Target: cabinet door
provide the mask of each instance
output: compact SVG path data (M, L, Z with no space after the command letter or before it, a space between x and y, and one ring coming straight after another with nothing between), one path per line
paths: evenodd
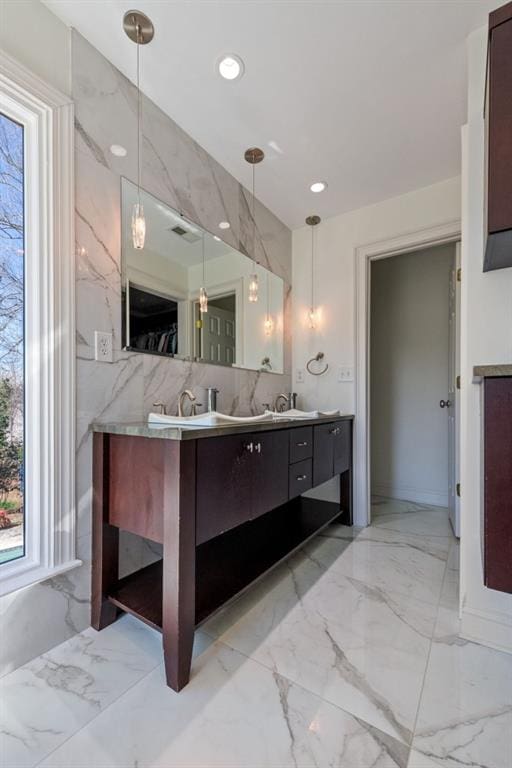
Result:
M334 441L334 465L333 470L335 475L343 473L350 468L351 454L351 423L348 421L340 421L335 424Z
M200 544L252 518L252 492L255 455L246 449L254 442L254 435L215 437L197 440L197 476L196 485L197 491L196 514L196 543Z
M276 507L285 503L288 499L289 437L287 430L272 432L256 433L250 436L254 446L253 463L253 480L252 513L253 518L265 513Z
M319 425L314 427L314 448L313 471L313 485L316 486L328 480L333 476L334 458L334 439L333 431L336 426L332 423Z

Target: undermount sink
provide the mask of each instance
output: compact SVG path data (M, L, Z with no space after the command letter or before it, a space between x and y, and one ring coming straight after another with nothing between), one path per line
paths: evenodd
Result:
M148 423L155 428L175 427L196 428L213 427L232 424L233 425L255 424L263 422L268 422L284 420L302 420L323 417L332 417L341 415L339 410L323 411L318 410L307 412L295 409L282 412L266 411L262 415L252 416L232 416L215 411L191 416L175 416L158 413L150 413L148 417Z
M150 413L148 417L148 423L153 426L163 428L171 426L175 426L192 428L207 427L212 427L230 424L248 424L272 421L274 416L269 412L255 416L245 416L241 417L226 415L215 411L213 412L199 414L192 416L175 416L157 413Z

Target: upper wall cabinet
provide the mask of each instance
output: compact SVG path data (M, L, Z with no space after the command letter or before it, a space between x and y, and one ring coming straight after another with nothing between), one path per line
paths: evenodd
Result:
M491 13L489 19L489 43L486 117L487 153L487 239L484 264L484 271L493 270L512 266L512 1Z
M282 279L224 242L219 235L213 235L145 191L140 190L140 202L144 208L146 230L143 248L135 249L132 236L132 211L139 198L138 188L123 177L121 186L122 200L122 313L124 346L135 351L205 363L277 373L283 373L284 284ZM257 275L259 287L257 302L249 299L249 285L253 272ZM200 297L203 287L208 294L207 311L201 311Z

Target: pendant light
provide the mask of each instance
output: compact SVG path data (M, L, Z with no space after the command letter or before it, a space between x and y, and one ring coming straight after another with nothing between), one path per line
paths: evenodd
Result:
M203 231L202 240L202 284L200 288L199 295L199 308L201 314L207 313L208 309L208 297L205 285L206 285L205 276L205 234Z
M137 201L133 206L131 223L132 239L134 248L141 251L144 247L146 232L146 223L143 205L141 201L141 164L140 160L141 150L141 130L142 112L140 82L140 46L151 42L154 36L154 28L152 22L146 15L139 11L132 10L125 14L123 20L123 27L126 34L137 45L137 165Z
M265 335L268 336L272 335L274 324L273 319L270 312L270 287L269 274L267 270L266 282L267 302L266 320L265 318L264 327Z
M253 271L249 278L249 287L248 298L249 302L254 303L258 301L258 292L259 288L257 270L256 272L257 262L255 258L256 248L256 230L255 207L255 165L263 161L265 154L260 148L253 147L246 150L244 157L247 162L252 165L252 212L253 234L253 252L252 256L253 264Z
M305 223L311 227L311 297L310 308L308 314L308 321L310 329L315 329L317 324L318 318L317 310L315 306L314 295L314 242L315 238L314 233L315 227L321 222L321 218L317 215L313 215L306 218Z

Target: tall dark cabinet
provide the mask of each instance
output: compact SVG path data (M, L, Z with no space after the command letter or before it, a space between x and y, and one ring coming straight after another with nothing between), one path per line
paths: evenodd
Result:
M484 271L499 269L512 266L512 1L489 14L489 23L486 117L487 156L486 245L484 263Z
M484 476L484 579L487 587L504 592L512 592L512 376L507 376L484 378Z

